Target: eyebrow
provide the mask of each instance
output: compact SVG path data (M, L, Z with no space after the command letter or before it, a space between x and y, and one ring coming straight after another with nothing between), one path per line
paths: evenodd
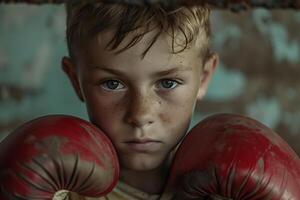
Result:
M155 77L159 77L168 75L173 74L179 72L187 71L191 71L192 69L192 67L181 65L177 65L176 67L169 69L153 73L151 76ZM92 67L95 69L102 70L109 73L121 76L125 76L125 73L121 71L113 69L107 66L103 65L99 66Z

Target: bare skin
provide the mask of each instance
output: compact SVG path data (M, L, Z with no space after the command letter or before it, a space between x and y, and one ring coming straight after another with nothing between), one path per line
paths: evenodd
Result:
M217 56L213 54L205 61L199 55L199 45L194 45L179 54L172 54L169 36L162 35L143 59L140 55L148 46L149 39L153 36L150 31L138 44L119 54L104 48L112 35L110 31L100 34L91 40L75 63L69 58L65 57L62 61L63 69L70 79L77 94L81 100L85 102L91 122L95 124L105 132L111 139L118 153L121 167L121 180L134 187L151 194L158 194L162 192L167 176L171 153L186 133L192 116L197 99L202 99L205 94L208 85L217 63ZM130 39L126 39L117 50Z

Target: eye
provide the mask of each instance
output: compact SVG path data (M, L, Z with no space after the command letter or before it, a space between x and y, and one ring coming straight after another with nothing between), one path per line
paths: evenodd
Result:
M116 80L107 80L101 83L101 87L106 90L113 90L115 91L124 89L125 87L120 81Z
M176 87L179 83L180 82L170 79L164 79L160 81L158 85L159 88L166 89L172 89Z

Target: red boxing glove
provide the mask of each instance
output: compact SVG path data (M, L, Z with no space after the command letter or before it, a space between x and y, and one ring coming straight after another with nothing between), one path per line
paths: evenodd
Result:
M95 197L100 197L110 192L118 181L119 171L119 166L117 156L113 146L108 138L100 130L90 123L81 119L69 116L59 115L53 115L40 118L27 123L8 136L0 145L0 200L13 200L20 199L32 200L36 199L43 200L48 200L53 198L56 192L63 190L71 191L84 196Z
M204 120L191 130L182 143L176 153L169 177L168 186L169 191L177 193L177 199L233 200L300 200L300 160L293 150L275 133L270 129L255 120L242 116L231 114L218 114L210 117Z

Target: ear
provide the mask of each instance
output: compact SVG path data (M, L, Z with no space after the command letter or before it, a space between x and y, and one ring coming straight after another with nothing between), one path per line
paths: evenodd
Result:
M77 95L82 102L84 102L84 100L78 78L76 67L72 62L70 58L66 57L63 57L61 63L62 68L65 73L68 77L71 82L74 89Z
M204 64L201 78L200 82L200 86L197 97L197 100L202 100L206 93L206 91L208 87L210 81L219 61L219 58L217 54L212 52L206 60Z

